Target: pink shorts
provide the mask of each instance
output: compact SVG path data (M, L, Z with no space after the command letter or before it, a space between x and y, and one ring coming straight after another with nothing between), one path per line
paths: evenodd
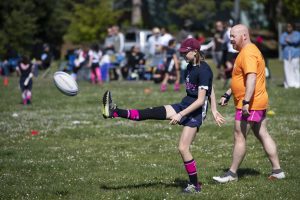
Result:
M250 115L247 117L242 115L242 110L240 109L236 109L235 118L235 120L240 121L246 121L261 122L266 116L266 110L250 110Z

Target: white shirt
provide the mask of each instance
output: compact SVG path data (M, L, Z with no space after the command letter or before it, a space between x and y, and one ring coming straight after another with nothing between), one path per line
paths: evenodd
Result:
M167 47L170 40L173 38L171 34L167 33L166 33L160 37L160 45L165 46Z

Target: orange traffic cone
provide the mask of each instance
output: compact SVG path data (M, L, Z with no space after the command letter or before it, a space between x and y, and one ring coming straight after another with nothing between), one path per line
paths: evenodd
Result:
M8 82L8 77L4 77L4 78L3 82L4 86L8 86L9 80Z

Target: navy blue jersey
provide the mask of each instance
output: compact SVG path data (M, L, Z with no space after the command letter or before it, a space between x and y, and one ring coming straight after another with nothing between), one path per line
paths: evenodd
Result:
M19 82L20 86L22 92L27 89L27 90L31 90L32 88L32 79L30 79L30 80L26 86L24 84L25 81L29 75L32 71L33 65L29 63L30 64L19 63L18 68L19 66L20 73L21 73Z
M177 104L173 104L171 105L176 112L177 113L185 109L189 106L195 101L197 100L198 96L198 91L202 88L206 90L206 95L204 103L201 107L192 112L185 116L181 118L180 124L184 126L195 127L199 128L206 117L208 106L208 100L210 97L212 89L213 74L209 66L205 61L201 61L200 65L193 66L192 64L188 64L187 68L186 83L186 88L187 96L182 99L181 103Z
M187 69L186 77L185 79L187 96L193 97L196 98L198 97L198 92L199 88L202 88L206 90L206 96L210 98L212 87L213 75L212 71L210 67L206 62L202 61L201 62L199 67L199 65L193 66L192 64L188 64Z
M31 63L27 64L27 65L21 62L20 62L18 67L19 67L20 72L21 76L20 78L25 80L29 75L32 71L32 67L33 67Z

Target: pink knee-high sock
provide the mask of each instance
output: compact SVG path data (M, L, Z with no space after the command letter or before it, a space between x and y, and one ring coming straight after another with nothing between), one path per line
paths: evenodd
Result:
M120 109L116 110L113 114L114 117L121 117L126 118L132 120L138 121L140 119L140 115L139 111L134 109L130 110L127 110Z
M129 114L128 118L132 120L139 120L140 117L139 112L138 110L128 110L128 116Z
M101 72L99 66L97 69L96 67L96 71L95 69L97 77L97 81L101 83L102 81L102 77Z
M30 90L27 90L26 97L27 100L31 100L31 98L32 94Z
M196 186L197 187L199 187L198 179L197 174L197 170L196 163L194 159L191 160L186 162L184 162L185 168L189 176L190 182Z
M195 160L192 160L188 162L185 162L185 168L187 172L189 175L193 175L193 174L197 173L196 163Z
M95 83L95 75L92 69L90 74L91 82L94 83Z

